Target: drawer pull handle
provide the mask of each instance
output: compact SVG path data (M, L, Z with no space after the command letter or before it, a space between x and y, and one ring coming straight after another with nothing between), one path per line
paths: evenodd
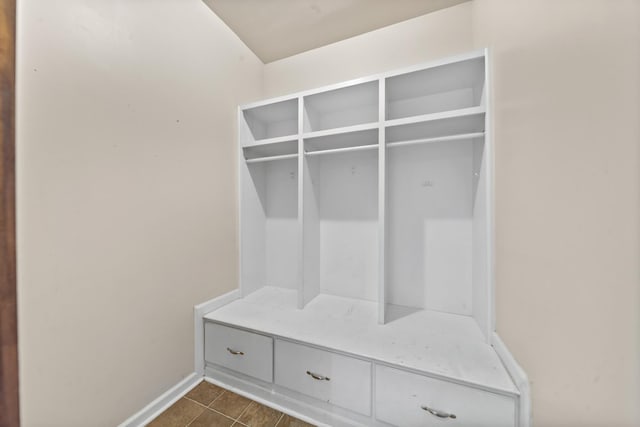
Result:
M312 377L313 379L322 381L323 380L330 381L330 378L310 372L311 371L306 371L306 374Z
M245 354L241 351L234 350L230 348L227 347L227 351L233 355L243 355Z
M426 406L421 406L421 409L437 417L442 418L447 418L456 419L456 415L455 414L451 414L433 409Z

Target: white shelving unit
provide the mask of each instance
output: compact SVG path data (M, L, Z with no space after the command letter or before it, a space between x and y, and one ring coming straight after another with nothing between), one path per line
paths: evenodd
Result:
M519 426L519 392L490 343L493 330L493 169L486 51L480 51L445 60L245 106L239 109L240 274L242 297L205 316L205 357L208 374L250 391L263 390L291 399L332 425L439 425L445 417L452 426ZM397 416L386 402L408 398L400 384L409 389L432 386L437 388L424 393L425 402ZM235 345L262 352L275 368L275 372L238 367L238 351ZM438 386L448 396L461 395L461 400L436 398ZM377 377L392 389L380 391ZM253 333L259 345L245 337Z

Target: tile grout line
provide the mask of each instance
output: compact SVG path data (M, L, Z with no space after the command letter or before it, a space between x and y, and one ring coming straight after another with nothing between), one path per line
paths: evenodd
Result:
M202 412L198 414L189 421L185 426L186 427L187 427L191 424L203 413L204 413L204 409ZM185 397L187 396L183 396L183 398L184 398L198 404L198 405L202 406L200 403L188 398ZM206 410L206 407L205 408Z
M183 396L183 398L199 405L200 406L205 407L203 408L208 408L208 407L200 402L197 401L193 399L189 398L185 396Z
M281 411L281 415L280 417L276 423L274 427L277 427L280 423L284 417L285 414L282 412Z
M223 413L220 412L208 406L206 406L199 402L193 399L189 398L185 396L184 395L183 398L197 404L207 410L207 409L211 411L224 416L224 417L229 419L235 422L236 420ZM203 411L185 425L185 427L189 427L204 411ZM211 404L226 392L224 391L218 395L210 404Z
M214 399L208 406L209 407L221 397L226 393L227 393L228 390L222 389L223 391L215 398Z
M246 425L240 421L239 421L242 416L255 401L251 400L251 401L240 414L235 421L243 425Z

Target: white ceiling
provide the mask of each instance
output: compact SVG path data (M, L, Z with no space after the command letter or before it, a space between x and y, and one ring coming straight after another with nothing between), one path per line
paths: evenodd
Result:
M266 63L345 39L418 16L455 5L470 0L203 0L205 4L225 22L262 61Z

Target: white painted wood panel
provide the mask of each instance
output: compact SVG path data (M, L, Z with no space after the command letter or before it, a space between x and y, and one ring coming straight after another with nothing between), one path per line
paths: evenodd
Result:
M244 121L248 130L244 144L248 144L254 141L289 135L295 135L298 131L297 108L298 98L288 100L243 110L243 115Z
M279 286L293 289L297 289L298 277L298 237L299 229L297 219L297 198L298 192L297 159L286 159L264 165L266 169L265 178L266 192L264 201L266 213L265 229L266 247L265 257L266 273L264 284L271 286Z
M490 227L488 215L487 189L488 173L485 160L486 154L483 141L479 138L474 145L474 173L475 189L473 211L473 238L472 275L473 279L472 296L473 316L488 340L490 336L488 334L491 327L490 311L491 303L490 282L490 252L489 231Z
M388 263L387 302L396 305L436 310L467 315L472 313L472 265L473 141L449 141L429 144L399 147L389 151L387 172L388 188Z
M496 394L435 379L384 366L377 365L375 369L376 380L375 397L376 419L400 427L432 427L443 426L466 427L516 427L516 408L514 398Z
M384 325L379 325L377 303L364 300L321 294L308 303L303 311L297 308L297 296L295 291L281 288L266 287L246 297L235 301L206 315L205 319L235 325L260 332L361 356L367 358L441 376L456 381L479 385L491 389L517 394L515 387L492 347L486 343L485 338L472 317L425 310L416 311Z
M368 82L304 97L305 119L305 131L309 132L367 123L378 122L378 81Z
M372 300L377 300L378 266L378 175L377 151L366 152L344 153L313 159L311 165L317 168L318 177L317 188L320 225L320 287L322 292L342 296Z
M303 210L303 242L304 248L303 271L303 307L320 293L320 223L318 203L319 198L318 193L319 178L317 169L310 165L311 160L303 156L304 173L303 186L304 199Z
M245 295L265 285L279 286L296 289L298 282L298 244L299 228L297 220L297 180L297 159L285 159L277 161L242 165L243 177L242 244L242 264L243 290Z
M242 294L245 296L264 286L266 275L266 230L265 225L266 217L261 195L265 193L265 177L263 165L248 165L242 156L239 156L240 182L240 221L241 225L240 236L240 279Z
M484 81L484 58L481 57L390 77L386 79L386 102L387 108L386 115L387 119L394 119L472 107L480 105L481 98Z
M273 341L271 337L249 332L218 324L207 322L205 326L205 362L219 365L266 382L273 382Z
M476 52L328 87L252 104L239 113L241 200L241 278L244 298L208 314L206 318L269 335L298 347L292 360L274 361L285 369L296 363L324 362L329 372L335 364L324 359L335 352L348 359L350 355L412 371L408 387L418 384L424 396L424 380L443 397L477 391L479 403L485 396L516 400L519 393L487 339L493 332L493 186L488 79L484 52ZM416 414L392 418L397 425L469 425L471 411L461 417L420 424ZM304 389L296 376L289 388L334 403L332 393ZM415 377L415 373L425 373L434 378ZM507 426L500 417L496 426ZM398 377L394 387L406 380ZM499 403L496 410L505 413Z
M432 114L404 119L390 121L386 122L386 142L398 142L417 139L433 138L479 132L483 132L485 128L485 113L483 108L477 107L473 108L451 112Z
M358 359L287 341L277 339L275 343L275 380L276 384L335 405L366 415L371 415L371 363Z

